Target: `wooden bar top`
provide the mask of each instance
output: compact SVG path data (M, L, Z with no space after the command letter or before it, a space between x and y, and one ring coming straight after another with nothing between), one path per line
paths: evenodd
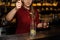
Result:
M0 36L0 38L2 38L8 40L32 40L39 39L43 38L50 37L58 35L60 35L60 30L59 32L60 28L52 28L49 30L45 31L41 31L37 32L36 36L32 39L30 39L30 34L29 33L21 34L8 35L4 35Z

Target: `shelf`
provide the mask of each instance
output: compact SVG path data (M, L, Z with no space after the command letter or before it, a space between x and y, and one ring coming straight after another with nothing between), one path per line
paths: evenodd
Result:
M33 3L32 6L57 6L58 5L57 1L56 3Z
M43 3L45 2L40 3L42 2L36 2L38 3L33 3L32 6L49 6L47 7L52 6L57 6L58 4L58 2L48 3L49 2ZM0 0L0 6L3 5L11 6L15 6L16 2L1 2Z

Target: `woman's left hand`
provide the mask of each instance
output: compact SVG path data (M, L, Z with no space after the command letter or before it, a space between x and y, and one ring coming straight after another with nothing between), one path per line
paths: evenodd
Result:
M37 26L37 28L48 28L49 23L39 23Z

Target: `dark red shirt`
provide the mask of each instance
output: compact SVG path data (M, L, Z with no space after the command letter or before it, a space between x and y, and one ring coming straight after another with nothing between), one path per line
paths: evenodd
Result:
M31 17L30 16L30 11L23 7L19 9L16 14L17 24L16 34L28 33L30 30ZM39 21L39 16L37 11L35 10L36 15L36 19L35 20L37 24Z

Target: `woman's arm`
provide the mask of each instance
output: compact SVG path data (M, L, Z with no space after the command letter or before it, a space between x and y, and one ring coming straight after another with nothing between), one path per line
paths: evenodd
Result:
M6 15L6 19L7 21L11 21L16 13L17 11L15 7L14 9L13 9Z
M7 22L8 21L11 21L15 15L19 8L21 8L22 4L21 0L20 0L16 2L16 7L9 12L6 17Z

